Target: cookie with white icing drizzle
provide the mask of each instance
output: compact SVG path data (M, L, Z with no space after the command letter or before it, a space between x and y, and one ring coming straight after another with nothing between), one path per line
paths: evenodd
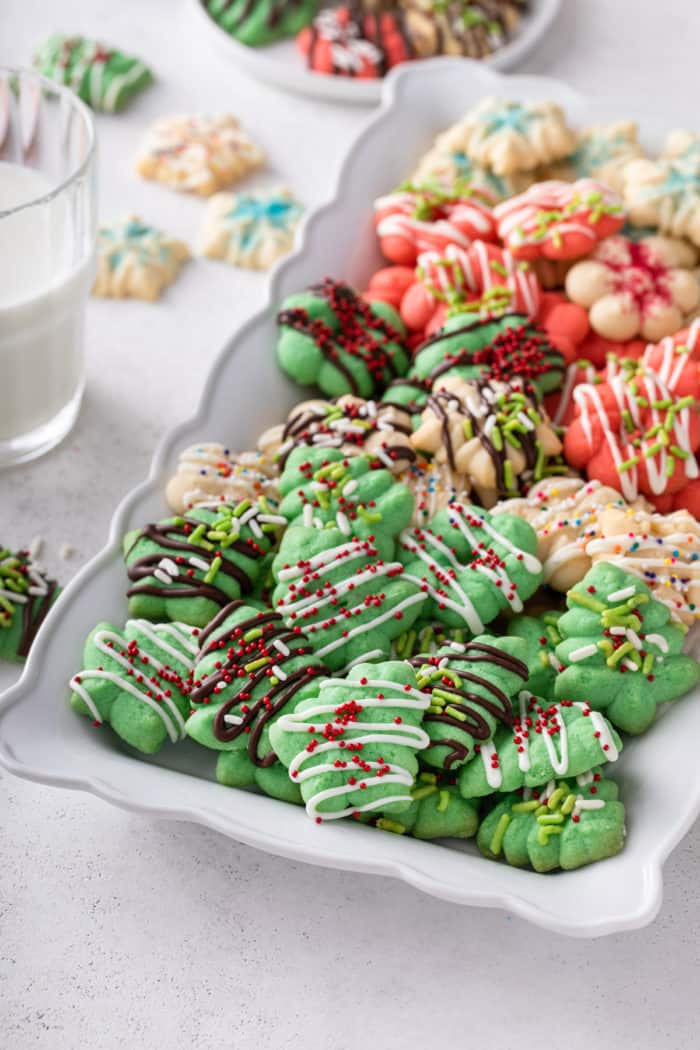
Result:
M318 823L363 813L378 813L392 819L409 809L413 800L411 794L418 771L417 753L428 746L429 738L421 724L429 702L428 696L418 690L413 668L405 662L391 661L376 663L362 663L352 669L346 679L321 679L316 696L302 701L293 713L282 715L271 727L270 738L277 755L288 768L290 779L299 785L309 816Z
M542 581L542 566L535 554L537 544L536 535L528 523L514 516L504 515L494 518L482 508L454 503L435 517L428 528L406 529L401 535L400 557L405 567L404 578L416 584L427 597L422 617L437 620L450 627L465 627L473 634L479 634L499 613L522 612L524 602L536 592Z
M483 820L477 836L477 845L484 856L490 859L501 859L515 867L532 867L535 871L572 870L617 854L623 849L626 835L624 805L619 801L617 784L595 772L572 779L551 781L542 791L533 790L527 799L524 794L512 794L499 801Z
M603 763L616 761L622 748L622 743L616 731L606 718L586 701L561 700L554 702L541 699L525 689L519 692L515 707L512 725L499 728L492 741L477 746L478 754L460 770L458 782L460 792L467 798L483 797L494 792L510 792L522 787L536 788L558 777L571 777L586 773Z
M43 75L72 89L80 98L94 109L112 113L119 111L136 95L153 81L152 73L140 59L83 36L67 36L55 34L42 45L34 56L34 64Z
M199 743L218 752L217 779L228 786L244 787L255 784L267 794L285 801L301 802L298 786L289 781L286 770L278 761L269 739L271 725L283 714L293 710L300 701L317 692L317 678L328 674L327 668L314 656L303 631L299 627L289 628L279 614L269 610L257 610L241 600L225 606L198 636L199 651L196 657L190 694L191 712L186 724L186 733Z
M394 558L394 542L385 533L362 540L349 538L337 528L316 529L303 526L289 526L272 565L276 585L272 597L272 605L290 627L298 626L303 629L316 656L335 672L362 661L389 657L393 640L410 628L419 615L427 597L417 581L406 576L401 562Z
M34 560L28 550L12 552L7 548L0 547L0 659L19 663L26 658L36 635L48 612L60 592L60 588Z
M177 514L202 504L235 503L247 499L255 500L264 496L274 509L279 499L278 482L278 470L273 456L261 451L233 451L218 442L202 442L185 448L179 456L176 472L167 484L165 494L169 507Z
M198 647L198 630L180 623L154 624L145 620L131 619L122 630L109 623L100 623L91 632L86 642L83 657L83 669L70 679L71 707L79 714L91 717L96 726L106 723L126 743L146 754L158 752L166 741L176 743L185 737L185 723L190 707L189 697L191 672Z
M397 477L412 493L414 498L414 510L411 524L415 526L426 526L436 514L454 502L468 503L470 494L468 479L463 475L453 471L448 462L441 462L418 454L415 461Z
M565 668L555 679L555 696L588 703L623 731L635 734L643 733L653 723L658 705L684 695L700 681L700 664L690 656L681 654L686 628L679 623L671 623L669 609L651 596L650 590L643 581L614 564L599 562L567 594L567 612L559 619L557 627L564 640L556 647L556 657Z

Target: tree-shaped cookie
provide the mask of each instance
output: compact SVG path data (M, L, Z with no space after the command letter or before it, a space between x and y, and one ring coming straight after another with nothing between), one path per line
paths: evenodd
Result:
M555 703L538 698L527 690L520 691L512 726L504 726L498 730L493 740L481 745L477 756L460 770L458 782L460 791L467 798L483 797L497 791L514 791L521 787L537 787L557 777L578 776L605 762L615 762L622 747L620 738L606 718L586 702L565 700Z
M70 679L71 705L77 713L91 717L96 725L108 723L116 734L130 745L147 754L157 752L167 740L175 743L185 736L185 720L190 708L189 698L191 673L198 646L198 630L180 623L154 624L144 620L128 620L123 630L103 621L94 628L86 641L83 658L84 668Z
M300 702L294 713L282 715L270 728L271 743L280 759L288 768L290 778L299 784L308 814L318 822L369 812L377 812L391 818L408 810L413 800L410 792L418 772L417 752L428 746L429 739L421 723L430 699L417 689L415 673L410 665L399 661L356 665L346 679L327 679L320 682L317 696Z
M285 533L273 564L273 572L276 584L272 597L273 608L283 617L288 626L298 626L303 629L315 654L334 671L365 659L381 659L389 656L393 640L412 626L426 600L426 595L416 581L407 579L400 561L393 559L395 545L384 535L364 539L349 539L337 528L317 529L291 525Z
M268 794L287 801L300 801L299 791L277 759L269 740L270 726L281 714L294 709L297 703L318 690L317 678L329 672L315 657L300 627L288 628L277 612L258 610L240 600L226 606L199 635L200 649L195 662L190 700L192 711L186 725L187 734L204 746L220 752L217 768L217 780L228 785L241 787L255 784Z
M477 634L501 612L521 612L525 600L533 595L542 582L542 566L535 554L537 547L536 534L528 523L512 515L492 516L483 509L455 502L436 515L429 528L416 528L402 532L400 556L406 570L403 577L420 587L427 597L421 617L440 621L450 627L465 627L473 634Z
M585 700L621 730L635 734L643 732L653 722L658 704L680 697L700 681L700 663L681 652L686 628L670 621L669 608L653 598L643 581L613 564L599 562L567 594L567 611L558 621L558 629L564 640L556 647L556 655L565 668L555 681L555 696L572 700Z
M512 618L508 623L508 635L523 640L527 647L527 655L523 657L528 667L527 689L539 697L550 699L554 698L554 682L562 666L555 654L556 647L562 640L557 627L561 612L553 610L539 616L519 615Z
M347 285L327 279L322 283L286 299L278 316L280 332L277 351L280 366L289 376L302 385L316 384L326 395L335 396L350 393L367 398L381 392L390 381L406 372L410 357L404 343L405 329L396 311L385 303L369 304Z
M251 593L260 577L264 558L274 544L276 535L287 520L269 510L264 499L255 503L245 500L235 505L223 504L212 508L199 506L181 517L173 517L128 533L124 539L124 557L131 586L127 592L130 615L158 621L168 619L203 627L229 602Z
M319 528L334 524L345 536L365 537L381 533L393 538L411 522L414 506L413 496L406 486L396 481L387 469L373 469L369 460L363 456L346 457L339 449L299 448L290 453L280 480L281 503L278 510L290 524L314 525Z
M45 572L34 562L27 549L14 553L7 548L0 548L0 659L19 662L25 660L33 641L51 606L61 592L55 580L49 579Z
M408 808L395 817L363 817L361 813L358 818L382 830L426 840L445 838L467 839L474 836L480 823L477 804L462 797L452 782L432 772L422 771L417 776L415 785L410 792L412 801Z
M153 81L152 73L141 60L94 40L81 36L68 36L53 34L39 49L34 57L34 64L43 75L59 83L70 87L80 98L94 109L112 113L119 111L137 94Z
M625 808L618 798L617 784L596 774L591 777L554 781L541 793L533 792L531 799L519 794L509 795L497 804L484 819L477 834L477 844L482 854L490 859L502 859L512 866L533 868L540 873L557 869L570 870L617 854L623 849L625 838Z
M467 643L452 642L431 656L416 656L410 661L416 670L418 687L430 696L430 704L423 724L432 742L422 755L422 761L432 767L453 772L474 756L475 747L490 741L500 724L511 727L514 720L512 698L527 680L527 665L523 662L527 646L518 638L499 639L488 635L480 635Z

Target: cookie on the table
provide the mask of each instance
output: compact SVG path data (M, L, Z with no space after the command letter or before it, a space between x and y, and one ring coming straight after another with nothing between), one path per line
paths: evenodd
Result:
M463 119L441 139L442 148L462 149L473 163L489 169L497 176L506 176L516 172L525 172L561 159L573 151L576 141L574 133L567 125L563 110L553 102L524 103L493 97L483 99L467 113Z
M171 237L160 230L144 223L137 216L131 216L121 221L99 228L97 243L97 272L92 291L93 296L112 298L136 298L148 301L155 301L169 285L175 281L183 264L190 256L189 249L183 242Z
M557 869L570 870L616 855L623 849L626 835L624 805L618 801L618 785L596 773L574 779L553 781L541 792L533 791L527 799L524 793L510 795L498 802L484 819L477 834L477 845L484 856L490 859L502 859L515 867L531 867L539 873Z
M149 524L126 534L123 541L124 557L130 585L127 593L130 615L156 621L171 620L203 627L227 604L252 593L266 565L265 558L274 545L277 534L285 524L285 519L257 502L245 500L237 504L223 504L214 508L198 506L184 515Z
M261 167L265 161L265 154L240 126L239 121L230 114L214 115L178 115L159 119L150 129L137 160L136 171L145 178L157 181L174 189L209 196Z
M420 614L426 598L418 582L405 577L402 563L394 558L394 543L384 532L371 539L350 539L337 528L308 528L304 526L290 526L285 532L273 564L273 573L276 583L271 604L290 627L298 626L303 629L317 657L334 671L352 666L360 661L385 659L390 655L393 641L412 626Z
M556 648L556 657L565 668L555 679L555 696L574 701L583 701L604 714L618 729L635 734L642 733L652 724L659 704L681 696L700 682L700 663L681 652L687 627L671 622L668 608L653 597L643 581L614 564L599 562L567 594L567 610L558 621L557 628L563 640Z
M36 564L27 550L12 552L4 547L0 549L0 660L20 662L26 658L36 635L51 606L61 592L55 580L49 578L43 569Z
M111 113L122 109L132 98L153 81L152 73L141 60L83 36L69 36L54 34L42 45L34 56L34 66L45 76L72 89L82 100L95 109Z
M496 518L483 509L454 502L436 515L429 527L403 530L399 555L405 567L404 579L420 587L426 598L421 617L434 619L450 627L465 627L473 634L479 634L499 613L522 612L524 602L536 592L543 579L542 565L535 555L537 544L536 534L528 523L512 515L502 515Z
M527 645L519 638L497 638L490 635L480 635L464 643L450 642L432 655L424 654L413 657L410 662L416 671L418 688L430 695L430 704L422 724L430 739L430 744L422 754L421 761L431 767L450 773L455 772L475 755L484 744L491 740L500 726L513 727L513 698L527 680L528 670L524 660Z
M266 270L293 248L296 229L303 209L286 188L271 191L243 194L220 193L213 196L208 204L200 237L201 254L210 258L223 260L234 266Z
M202 442L184 449L179 458L176 472L168 482L165 492L167 503L172 510L179 513L202 504L235 503L246 499L257 500L264 496L274 508L279 500L278 481L278 470L272 456L260 451L235 452L216 442Z
M77 713L91 717L95 725L108 724L122 740L146 754L156 753L167 740L176 743L185 737L185 722L190 706L191 672L198 647L197 630L179 623L155 624L132 618L122 630L107 622L98 623L87 638L83 656L83 669L70 679L71 706Z
M599 181L617 192L621 192L623 187L623 172L629 162L644 156L644 150L638 140L638 125L631 121L621 121L606 125L592 125L576 132L576 145L572 154L550 167L550 177L570 181L592 178Z
M301 385L315 384L327 395L333 397L349 393L369 398L382 391L390 380L406 373L409 363L409 353L404 343L405 329L399 316L391 306L380 302L369 304L347 285L328 278L321 283L285 299L278 317L279 333L277 356L282 370Z
M676 130L668 135L663 153L657 160L639 159L631 161L622 172L624 200L631 222L642 227L649 226L676 237L687 238L695 245L700 246L700 136L690 131Z
M217 780L229 786L243 787L255 784L267 794L286 801L301 802L300 790L277 759L269 738L271 725L282 715L293 711L300 701L317 693L319 676L327 677L328 671L314 655L302 630L287 627L280 615L269 610L260 611L240 600L223 608L198 636L199 651L195 661L190 699L192 710L186 724L186 733L204 746L218 751Z
M310 22L316 10L318 0L253 0L203 0L206 9L212 18L231 35L242 43L253 47L268 44L285 37L294 35Z
M459 791L467 798L483 797L499 791L508 792L524 787L536 788L558 777L572 777L589 772L604 763L616 761L622 748L622 741L609 721L586 700L577 701L561 699L557 702L541 699L527 690L520 690L512 725L499 728L492 740L480 745L478 755L461 767L458 778Z
M516 384L490 380L468 381L454 375L436 381L421 415L421 423L411 437L412 444L419 451L430 453L438 462L444 461L457 473L465 476L467 488L475 492L482 506L490 508L502 497L529 490L530 486L551 473L562 474L568 469L561 459L562 445L545 411Z
M362 663L352 669L346 679L320 679L316 695L300 702L294 712L282 715L270 728L270 740L277 755L288 768L290 778L299 785L308 813L317 823L363 813L377 813L392 819L409 810L413 801L411 794L418 772L417 752L428 746L429 739L421 724L429 702L428 696L418 690L413 668L402 660L377 663Z

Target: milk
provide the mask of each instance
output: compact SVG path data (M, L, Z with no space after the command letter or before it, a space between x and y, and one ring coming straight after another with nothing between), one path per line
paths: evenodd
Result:
M53 444L50 432L54 425L66 431L66 414L77 414L83 386L83 326L84 306L92 279L93 259L76 265L70 257L73 241L69 233L76 201L68 188L49 203L32 205L3 218L2 213L33 201L56 189L44 175L31 168L0 162L0 464L13 458L8 442L17 440L35 433L30 445ZM37 428L47 428L45 441Z

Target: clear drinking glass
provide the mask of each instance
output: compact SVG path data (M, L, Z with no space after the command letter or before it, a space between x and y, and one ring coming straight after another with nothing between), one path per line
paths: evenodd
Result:
M68 433L78 415L84 384L84 357L83 348L85 304L94 276L96 229L95 132L91 112L73 93L28 70L0 68L0 467L30 459L52 448Z

